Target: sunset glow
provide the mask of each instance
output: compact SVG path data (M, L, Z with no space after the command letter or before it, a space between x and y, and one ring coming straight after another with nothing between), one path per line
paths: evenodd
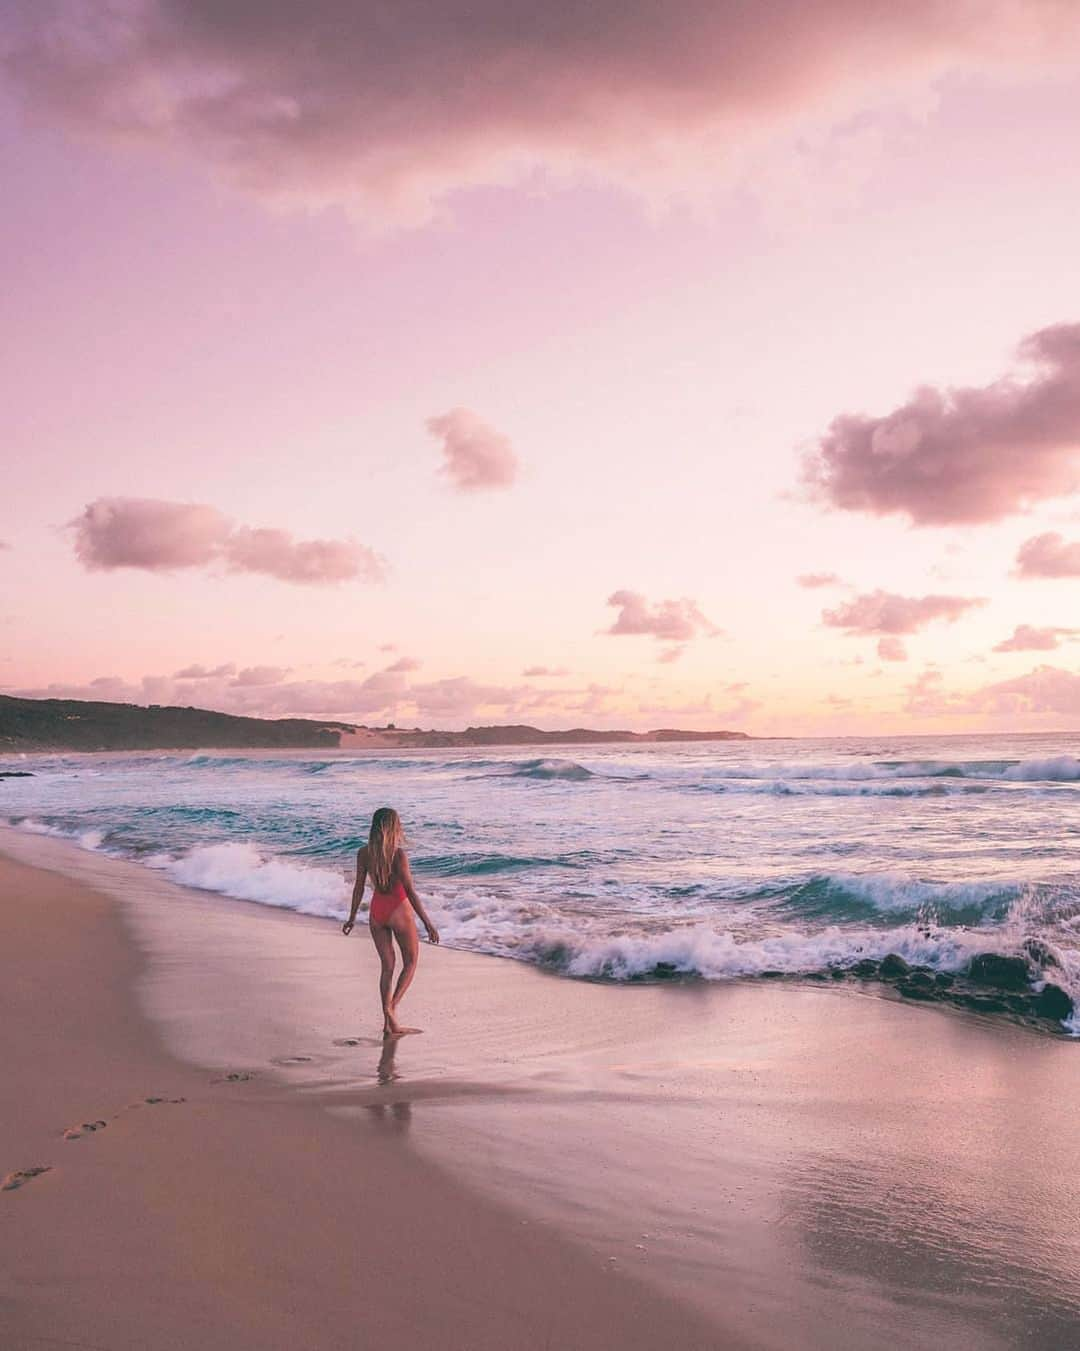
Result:
M4 491L0 500L0 691L437 727L520 721L546 728L734 728L763 735L1065 729L1080 726L1080 178L1075 153L1080 11L1066 0L868 6L855 0L740 4L395 6L376 25L366 4L149 0L102 6L54 1L11 5L1 27L0 129L6 188Z

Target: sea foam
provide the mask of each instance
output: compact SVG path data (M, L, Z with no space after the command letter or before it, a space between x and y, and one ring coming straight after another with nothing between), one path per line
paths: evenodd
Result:
M199 846L180 858L159 858L158 863L171 879L181 884L227 895L239 899L295 910L301 913L336 917L343 913L347 902L348 886L342 874L281 859L263 857L253 845L245 843L221 843Z

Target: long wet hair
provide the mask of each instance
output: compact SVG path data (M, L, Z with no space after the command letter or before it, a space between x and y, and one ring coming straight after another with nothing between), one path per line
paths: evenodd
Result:
M397 852L404 842L404 834L399 815L393 808L380 807L373 815L370 829L368 847L368 864L375 890L382 893L388 892L394 881L394 863Z

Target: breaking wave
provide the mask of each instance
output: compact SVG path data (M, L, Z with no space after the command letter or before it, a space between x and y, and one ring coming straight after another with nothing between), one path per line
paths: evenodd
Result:
M567 760L539 758L515 765L507 772L510 777L547 781L554 780L574 782L583 782L596 777L593 772L578 763Z
M724 746L565 748L565 756L499 748L405 753L215 752L35 757L32 777L3 783L5 811L23 831L70 840L85 849L150 865L179 884L256 903L339 920L347 911L355 856L373 807L389 801L403 809L417 882L449 945L546 966L571 977L608 980L721 979L777 973L810 980L892 952L942 973L961 971L975 952L1021 953L1053 948L1059 968L1048 980L1080 995L1080 871L1072 828L1080 782L1080 738L1041 736L984 741L971 738Z
M1080 782L1080 758L1070 755L1026 760L974 760L968 761L912 760L813 764L804 762L753 764L727 764L714 767L708 777L736 781L784 781L850 784L883 782L913 779L945 779L1035 783L1039 782L1062 783Z
M1024 885L995 882L930 882L907 878L899 874L882 872L862 875L840 873L815 875L798 885L778 901L778 907L794 913L826 919L838 919L870 912L893 916L906 916L951 923L978 923L986 917L1001 917L1029 889Z

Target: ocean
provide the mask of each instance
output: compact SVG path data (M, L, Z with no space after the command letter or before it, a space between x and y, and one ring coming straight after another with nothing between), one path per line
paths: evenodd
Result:
M198 752L7 756L0 771L28 771L33 777L0 779L0 818L26 831L69 837L84 848L128 859L202 891L339 920L347 910L355 855L376 806L393 805L403 815L416 882L446 945L545 966L571 978L627 981L784 976L813 979L892 952L939 973L963 972L976 952L1024 953L1036 939L1053 966L1053 980L1080 1001L1080 734L1021 736L888 737L589 747L407 752ZM1074 1013L1061 1031L1080 1036L1080 1016Z

